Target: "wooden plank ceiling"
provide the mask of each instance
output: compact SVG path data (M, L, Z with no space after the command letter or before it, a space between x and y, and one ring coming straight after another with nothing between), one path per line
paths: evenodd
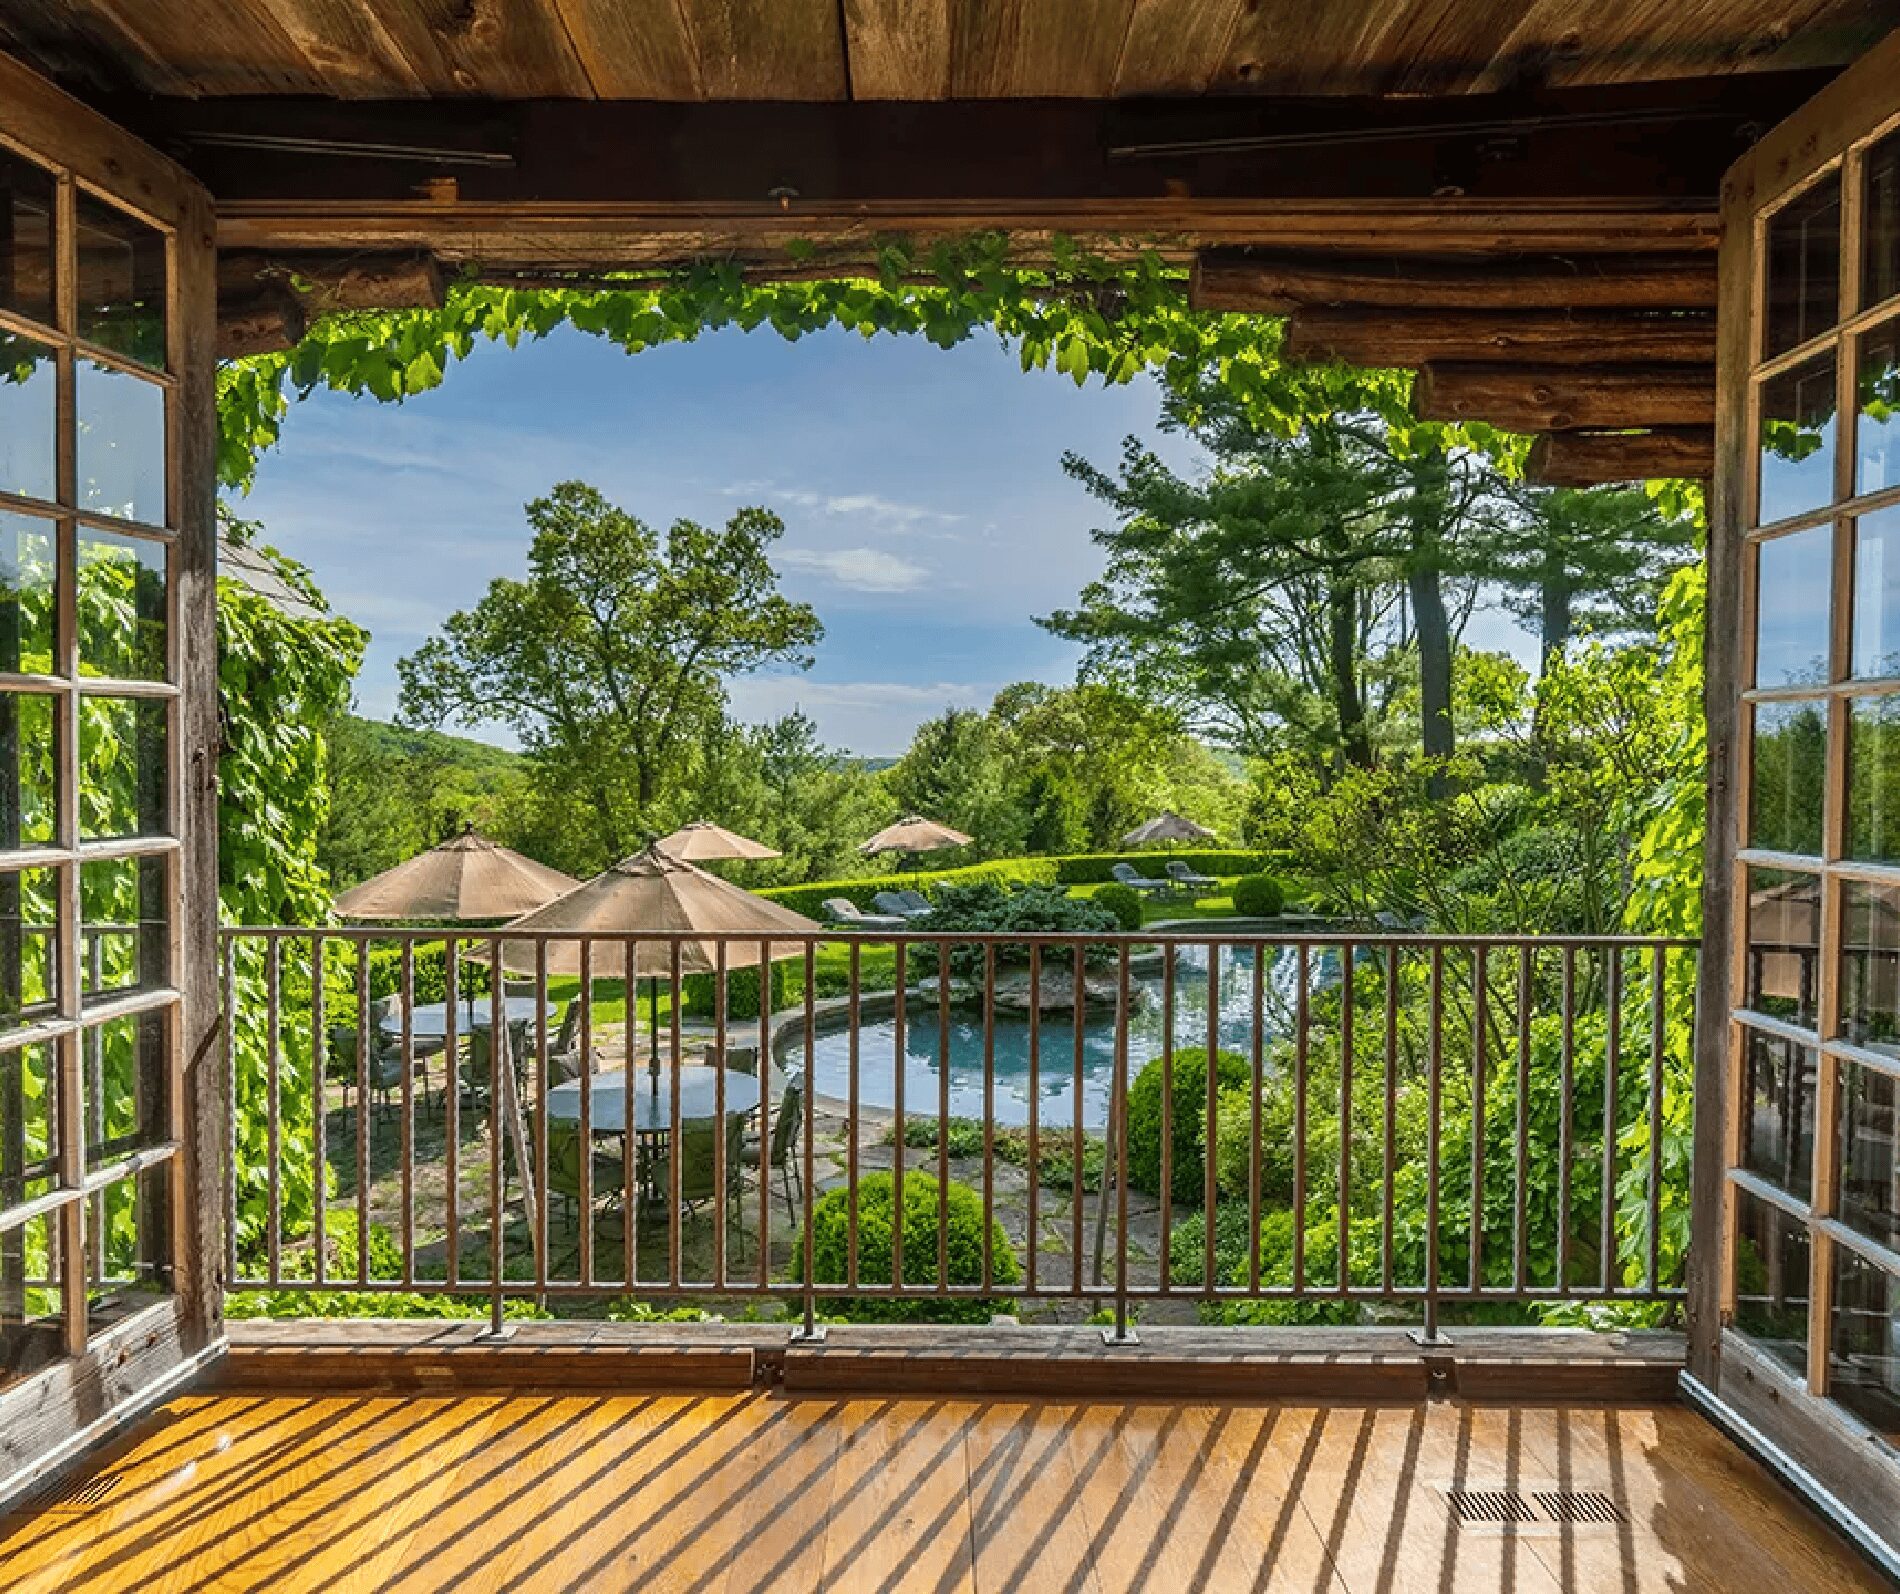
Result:
M1845 64L1894 24L1892 0L1060 0L145 0L0 0L0 46L74 87L175 96L302 94L344 97L858 100L1042 97L1117 98L1165 94L1442 94L1664 79Z
M1712 460L1714 252L1719 175L1750 141L1900 21L1900 0L151 0L0 0L0 46L107 110L197 171L219 202L224 353L283 346L316 310L432 303L449 273L528 283L597 281L601 272L720 257L764 276L863 267L885 234L921 239L999 228L1031 259L1060 231L1109 250L1156 246L1195 270L1192 300L1204 309L1289 315L1293 355L1417 367L1421 415L1489 420L1540 435L1535 467L1552 482L1706 472ZM790 239L816 250L788 269Z

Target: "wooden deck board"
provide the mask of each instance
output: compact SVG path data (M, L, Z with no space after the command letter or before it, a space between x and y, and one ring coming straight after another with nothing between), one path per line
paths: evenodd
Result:
M1678 1406L1104 1402L612 1393L585 1390L513 1394L235 1393L180 1397L94 1461L92 1476L113 1481L97 1504L19 1510L0 1520L0 1587L37 1594L73 1591L373 1590L404 1594L633 1589L705 1594L938 1591L1298 1590L1308 1594L1549 1594L1554 1590L1681 1594L1875 1590L1884 1586L1827 1529L1696 1414ZM1446 1488L1538 1490L1558 1486L1609 1494L1625 1522L1459 1526L1446 1506Z

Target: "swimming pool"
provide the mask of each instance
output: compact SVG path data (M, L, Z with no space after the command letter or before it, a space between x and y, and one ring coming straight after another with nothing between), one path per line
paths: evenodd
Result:
M903 1067L906 1115L936 1116L940 1105L939 1009L935 996L912 995L907 1002ZM1041 1017L1036 1121L1043 1125L1072 1125L1075 1101L1074 1014L1054 1011ZM1026 1015L999 1015L995 1023L994 1120L999 1125L1025 1125L1030 1118L1029 1023ZM949 1114L980 1119L984 1113L984 1040L981 1008L972 1002L952 1007L949 1053ZM1099 1129L1106 1125L1114 1059L1114 1016L1110 1006L1090 1006L1083 1025L1082 1118L1085 1127ZM1251 1055L1253 1027L1253 949L1222 947L1218 1036L1221 1047ZM1207 949L1201 946L1176 949L1174 1030L1176 1049L1205 1045L1208 1033ZM894 1101L897 1058L895 1017L859 1024L859 1100L863 1106L889 1109ZM1128 1050L1130 1077L1161 1050L1164 1018L1163 977L1158 969L1135 980ZM813 1047L817 1094L842 1100L849 1096L850 1033L841 1028L817 1033ZM1267 1038L1281 1032L1297 986L1297 954L1288 947L1269 951L1264 1007ZM1310 960L1309 977L1315 988L1333 978L1336 953Z

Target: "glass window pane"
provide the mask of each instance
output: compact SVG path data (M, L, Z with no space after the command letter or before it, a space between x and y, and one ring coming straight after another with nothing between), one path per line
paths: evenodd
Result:
M57 818L54 779L54 759L57 700L45 694L0 692L0 848L49 846L55 843Z
M59 1359L63 1352L61 1326L62 1319L55 1216L48 1213L0 1236L0 1385L21 1380Z
M54 1010L58 997L58 958L59 876L53 868L44 868L0 873L0 1029L10 1029Z
M56 415L57 379L54 348L46 344L0 328L0 490L51 502L57 497Z
M77 362L77 470L79 507L102 514L158 525L165 521L165 395L162 387L136 376L82 359Z
M1742 1166L1804 1201L1810 1200L1818 1052L1780 1037L1750 1031L1744 1050L1744 1109Z
M1746 1007L1810 1028L1816 1024L1821 910L1821 884L1819 876L1772 869L1752 868L1748 870Z
M83 840L166 834L168 822L165 757L167 706L164 700L89 696L81 702L81 746L80 827Z
M165 1079L167 1016L164 1012L146 1012L113 1019L83 1032L80 1041L87 1082L86 1165L90 1170L124 1157L130 1151L162 1142L166 1138Z
M1827 525L1758 543L1758 620L1755 684L1763 688L1826 684L1830 678L1829 643L1829 602L1832 566L1832 530Z
M54 1046L45 1042L0 1053L0 1207L12 1208L47 1194L57 1187L56 1104L57 1080ZM0 1241L0 1277L5 1277L4 1241Z
M163 235L140 220L83 191L76 198L78 273L78 335L157 369L165 365L166 246Z
M1860 342L1857 375L1856 468L1856 493L1867 494L1900 485L1900 322L1889 322L1865 335Z
M0 150L0 306L51 327L55 322L52 236L55 184L51 172L9 151Z
M0 671L44 675L53 674L55 553L54 522L0 511Z
M1863 166L1863 254L1861 308L1868 308L1900 292L1900 129L1886 135L1867 151Z
M1739 1186L1734 1189L1737 1228L1734 1278L1736 1302L1734 1326L1801 1377L1806 1377L1810 1283L1810 1241L1805 1224Z
M166 546L144 539L123 537L82 528L78 535L80 673L129 679L162 680L166 674Z
M1848 736L1848 807L1845 856L1862 861L1900 861L1900 698L1882 697L1853 700L1849 705Z
M1825 705L1819 702L1762 703L1755 706L1750 842L1754 847L1819 857L1822 841L1826 732Z
M1839 1214L1842 1222L1891 1249L1900 1250L1900 1157L1896 1153L1900 1124L1900 1078L1856 1063L1841 1064L1838 1129L1841 1155Z
M91 1201L99 1239L97 1255L92 1267L88 1306L89 1327L95 1332L147 1306L168 1288L167 1249L167 1188L163 1169L150 1169L109 1186Z
M1900 888L1852 880L1841 883L1841 946L1839 956L1840 1034L1859 1045L1887 1051L1900 1041Z
M167 917L167 861L161 856L85 862L81 867L82 993L90 996L146 986L160 986L168 983L169 945Z
M1760 491L1758 523L1765 524L1820 508L1833 501L1836 424L1835 360L1830 354L1806 362L1765 382L1761 388Z
M1900 675L1900 506L1858 518L1855 530L1853 621L1851 673L1856 678L1880 678Z
M1837 171L1813 185L1772 216L1767 227L1766 356L1771 357L1821 334L1837 322L1839 310L1840 228L1840 178Z
M1838 1243L1834 1250L1833 1313L1829 1350L1831 1396L1871 1427L1893 1439L1900 1439L1900 1282Z

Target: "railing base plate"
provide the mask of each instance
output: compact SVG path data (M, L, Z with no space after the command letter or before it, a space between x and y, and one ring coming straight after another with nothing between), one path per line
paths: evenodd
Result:
M478 1342L491 1344L504 1343L513 1339L517 1332L517 1325L509 1323L498 1328L492 1326L482 1329L475 1337Z
M1449 1348L1453 1343L1450 1337L1440 1332L1421 1329L1412 1329L1407 1331L1407 1337L1414 1343L1423 1348Z
M1114 1328L1102 1328L1101 1338L1104 1345L1113 1348L1137 1346L1141 1343L1138 1333L1132 1327L1124 1330L1118 1330Z
M793 1345L812 1345L825 1343L827 1337L827 1329L825 1325L815 1325L808 1330L801 1325L793 1328L789 1336L789 1343Z

